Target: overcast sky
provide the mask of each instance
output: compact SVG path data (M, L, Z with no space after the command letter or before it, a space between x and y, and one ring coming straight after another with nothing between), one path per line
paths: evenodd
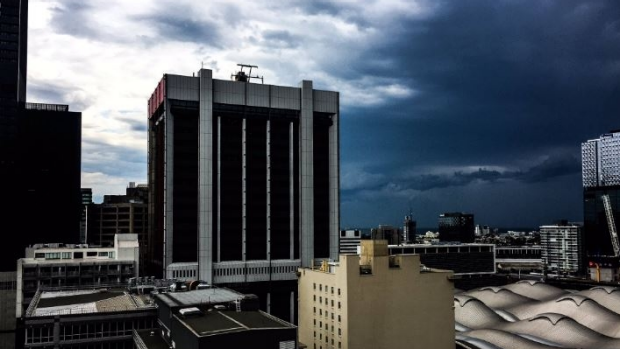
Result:
M256 64L266 83L295 86L303 79L313 80L316 89L341 91L341 226L346 227L371 227L380 224L400 224L410 208L420 227L436 227L438 213L452 211L474 212L476 223L500 227L535 227L562 218L582 222L580 143L620 126L620 1L516 1L501 0L477 1L304 1L64 0L60 1L30 0L28 51L28 101L69 104L72 111L82 111L82 187L92 187L97 200L105 194L123 194L128 182L146 183L147 158L146 102L164 72L189 75L203 67L213 69L215 78L228 79L238 63Z

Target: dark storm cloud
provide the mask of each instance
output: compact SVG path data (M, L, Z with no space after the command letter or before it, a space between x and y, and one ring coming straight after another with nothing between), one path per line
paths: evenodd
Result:
M379 191L388 188L393 191L402 191L411 190L423 192L431 190L465 186L475 183L493 183L499 181L512 181L529 184L551 181L559 177L581 173L580 161L577 157L567 154L561 154L549 157L540 163L523 170L511 171L507 170L501 171L482 168L472 172L456 171L449 173L423 173L412 175L396 175L388 178L383 174L369 172L362 169L355 169L351 171L345 171L341 183L344 200L354 200L357 193L369 191Z
M58 33L95 40L103 40L105 36L102 31L98 29L91 17L94 7L86 1L78 0L66 0L52 10L52 18L50 22L54 29Z
M117 120L118 120L125 123L129 125L132 131L143 132L147 130L147 124L146 120L137 120L133 118L125 117L118 117Z
M205 19L199 21L187 18L175 17L165 13L138 17L135 19L147 22L150 27L156 28L160 39L185 42L194 42L203 45L209 45L215 47L220 47L222 39L217 25L209 20Z
M266 30L262 32L262 37L268 46L282 47L293 48L298 47L301 41L301 38L291 34L289 31L283 30Z
M556 182L570 175L573 186L565 189L578 194L582 189L574 178L580 171L580 143L620 126L620 3L615 1L512 1L480 0L444 2L435 13L423 18L394 20L381 40L356 53L349 64L327 65L329 73L344 79L361 76L396 79L416 91L414 97L373 107L345 107L342 112L341 158L346 162L374 163L370 172L381 181L343 191L343 199L366 200L360 193L365 190L395 193L409 191L432 191L437 201L449 208L457 200L451 193L470 184L483 183L477 194L499 202L505 198L489 196L491 186L541 191L537 195L555 195L539 184ZM419 172L405 177L398 175L403 169L419 167L470 168L484 163L480 171L442 174ZM573 212L580 212L580 201L563 203ZM498 167L518 170L496 171ZM512 193L516 201L523 196ZM567 218L579 221L581 216Z
M110 144L104 141L89 139L83 140L82 151L83 149L82 171L89 173L100 172L110 176L117 176L142 177L146 176L146 154L145 150L139 150L132 148Z
M28 102L36 102L56 104L68 104L71 111L82 111L88 108L93 104L95 100L92 96L81 90L72 86L67 86L59 84L46 82L39 82L33 79L29 81L28 90Z

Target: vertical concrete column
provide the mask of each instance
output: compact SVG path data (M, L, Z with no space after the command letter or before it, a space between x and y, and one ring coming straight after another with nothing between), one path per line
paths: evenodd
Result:
M271 234L271 221L270 217L271 213L271 173L270 169L271 163L271 156L270 147L271 139L270 120L267 120L266 125L266 172L267 170L266 177L267 181L266 182L266 252L267 260L271 260L271 246L270 242Z
M290 321L288 322L294 323L295 321L295 313L294 309L295 303L294 291L291 291L290 294Z
M332 125L329 131L329 196L330 208L329 217L330 235L329 239L330 243L330 258L334 260L338 260L339 252L340 209L339 208L339 162L339 114L335 113L332 117ZM337 110L339 111L339 105Z
M246 170L247 166L247 119L243 118L242 121L242 183L242 251L242 261L246 261L246 253L247 249L246 245L247 223L247 174Z
M212 268L213 234L213 226L212 222L213 212L213 194L212 190L213 182L213 134L212 130L213 120L213 90L212 71L207 69L201 69L198 74L199 82L199 167L198 194L199 198L198 207L198 271L199 279L203 280L209 283L213 282Z
M294 203L294 128L293 130L294 124L292 121L289 124L289 211L290 227L289 225L290 233L290 237L289 241L290 245L290 260L294 259L294 233L295 229L294 210L295 208Z
M164 216L163 220L164 230L164 250L163 263L164 269L173 262L173 199L174 155L174 116L170 113L167 105L165 105L164 116L165 123L164 142L164 201Z
M217 178L217 206L216 211L218 216L217 223L216 231L217 239L217 261L220 262L221 260L221 222L220 218L221 206L221 135L221 117L218 116L217 119Z
M300 187L301 208L300 217L301 225L300 229L301 239L300 249L301 263L302 267L311 267L314 256L314 213L313 160L313 87L312 81L303 80L301 84L301 102L300 125Z

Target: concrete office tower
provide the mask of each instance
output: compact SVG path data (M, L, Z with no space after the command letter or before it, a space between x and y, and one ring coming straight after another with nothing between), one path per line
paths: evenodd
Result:
M590 265L591 277L603 281L619 280L620 276L620 255L613 247L612 233L614 229L617 235L620 230L620 129L603 135L599 138L582 143L582 172L584 192L584 242L587 259L584 263Z
M440 214L438 221L438 225L439 239L442 241L458 241L464 243L470 243L475 241L475 234L474 215L465 213L455 212L453 213L446 213Z
M287 280L293 284L296 277L294 273L299 266L311 267L316 259L338 257L339 207L339 93L315 90L311 81L303 81L298 88L250 83L245 75L237 74L235 81L213 79L211 70L201 69L196 76L164 75L148 103L149 129L149 214L150 220L149 251L153 274L174 277L197 278L213 284L244 284ZM269 308L270 298L268 294L259 297L266 300Z
M541 256L543 267L549 272L553 274L566 275L564 274L575 275L580 275L583 271L583 260L582 229L579 225L562 220L553 225L540 226L541 244Z
M361 255L341 255L338 262L324 262L320 269L299 268L299 341L309 348L340 348L344 349L387 348L424 348L443 349L454 348L454 336L453 285L449 279L452 275L452 271L432 270L421 265L418 255L409 254L389 256L386 240L362 240Z

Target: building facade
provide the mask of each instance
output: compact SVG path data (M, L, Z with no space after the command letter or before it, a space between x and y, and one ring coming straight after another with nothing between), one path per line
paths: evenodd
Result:
M617 280L620 274L620 254L614 250L612 238L614 229L616 237L620 228L620 129L602 135L598 138L582 142L582 168L584 211L584 245L587 258L584 262L590 269L592 278L596 279L603 275L603 279L611 281Z
M339 251L342 254L357 254L357 250L361 240L361 236L362 232L358 229L346 229L346 230L340 230Z
M288 281L292 293L295 281L294 271L300 266L310 266L320 258L337 258L339 227L339 93L315 90L311 81L303 81L298 88L257 84L238 78L234 81L213 79L211 70L201 69L196 76L164 75L148 103L149 129L149 258L154 275L163 274L170 278L180 274L217 284L235 284L264 283L267 290L272 281ZM261 299L272 299L267 292Z
M116 234L113 247L94 247L86 245L42 244L26 249L26 257L17 260L17 283L16 314L20 318L40 288L78 288L90 286L115 285L125 285L130 278L138 276L139 264L139 248L138 239L135 234Z
M583 260L583 256L582 226L565 221L561 221L554 225L546 225L540 227L541 241L541 259L544 267L548 272L563 275L567 274L572 275L578 275L582 273L584 264Z
M465 213L454 212L452 213L446 213L440 214L438 221L438 225L439 239L442 241L456 241L464 243L470 243L475 241L475 232L474 215Z
M454 326L453 297L454 287L449 279L453 272L421 267L418 255L389 255L386 240L362 240L361 255L341 255L338 262L324 262L320 269L299 268L299 341L309 348L353 348L357 349L372 348L454 348Z
M91 204L87 206L87 222L85 234L87 243L105 247L114 246L114 239L116 234L137 234L140 247L140 274L146 275L145 265L147 264L146 253L148 249L148 187L142 184L136 185L132 182L127 186L125 195L104 195L102 204Z
M81 188L81 204L82 204L81 208L80 231L80 243L86 243L87 216L87 206L93 203L92 198L92 188Z

